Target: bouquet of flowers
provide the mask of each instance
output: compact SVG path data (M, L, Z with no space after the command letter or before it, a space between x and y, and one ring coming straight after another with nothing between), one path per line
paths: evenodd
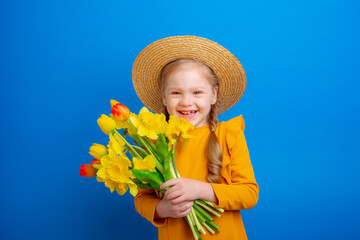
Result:
M112 192L116 189L117 193L121 195L125 194L129 188L131 194L135 197L139 188L144 189L154 189L160 192L165 192L167 189L160 189L161 184L171 179L180 177L175 165L174 152L179 138L188 139L193 137L187 133L195 127L184 119L171 116L167 122L165 115L152 113L145 106L141 109L138 115L131 113L127 107L115 100L111 100L111 112L110 116L103 114L97 121L102 131L109 136L109 142L107 147L103 145L94 143L90 148L90 153L94 158L91 164L87 164L81 165L79 173L83 176L88 177L92 177L97 176L97 182L104 182L105 186ZM219 231L219 226L215 224L212 215L219 217L224 210L216 207L210 202L199 199L194 201L193 207L191 211L185 218L196 240L201 238L200 234L206 234L205 228L212 234ZM132 138L134 144L129 143L126 137Z

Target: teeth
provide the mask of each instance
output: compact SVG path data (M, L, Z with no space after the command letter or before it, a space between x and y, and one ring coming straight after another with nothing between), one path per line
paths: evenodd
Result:
M188 115L196 112L197 111L180 111L181 114Z

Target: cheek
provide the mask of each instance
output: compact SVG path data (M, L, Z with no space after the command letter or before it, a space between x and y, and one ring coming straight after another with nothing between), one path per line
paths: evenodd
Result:
M213 104L212 101L213 100L212 97L211 97L204 99L202 102L202 104L203 108L208 109L210 109L212 104Z
M176 111L176 102L172 99L168 99L166 107L169 114L173 115Z

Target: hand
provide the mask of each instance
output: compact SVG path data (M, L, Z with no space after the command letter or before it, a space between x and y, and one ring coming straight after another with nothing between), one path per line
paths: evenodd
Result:
M165 193L163 198L158 204L156 208L156 217L164 218L166 217L179 218L184 217L189 214L192 208L193 204L193 200L197 199L196 189L201 188L202 182L190 179L184 178L180 178L176 179L172 179L166 182L160 186L160 189L164 189L170 187Z
M164 183L160 186L160 189L164 189L168 187L171 187L166 191L165 196L166 199L170 201L174 204L176 204L180 203L184 201L192 201L201 198L201 194L205 189L205 192L208 188L209 183L202 182L200 181L187 178L176 178L168 181Z
M209 183L191 179L185 178L175 178L177 179L172 179L162 184L159 188L163 189L168 187L172 187L166 191L168 199L171 200L175 204L184 201L192 201L197 199L201 199L213 202L217 204L218 202L217 198L212 187Z
M193 200L200 199L217 202L217 199L211 185L208 183L191 179L185 178L178 178L176 179L172 179L164 183L160 187L160 189L164 189L170 187L165 193L164 197L158 204L156 208L156 212L157 216L162 218L169 217L178 218L186 216L191 210L193 204Z
M157 204L156 209L156 218L165 218L169 217L176 218L180 218L184 217L189 214L191 210L193 205L193 201L186 201L176 204L174 204L166 198L166 192L165 195L163 199Z

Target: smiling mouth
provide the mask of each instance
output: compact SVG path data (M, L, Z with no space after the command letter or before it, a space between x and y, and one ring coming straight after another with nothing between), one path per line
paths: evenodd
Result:
M196 110L192 110L190 111L178 111L178 113L182 114L180 115L190 116L196 114L197 111Z

